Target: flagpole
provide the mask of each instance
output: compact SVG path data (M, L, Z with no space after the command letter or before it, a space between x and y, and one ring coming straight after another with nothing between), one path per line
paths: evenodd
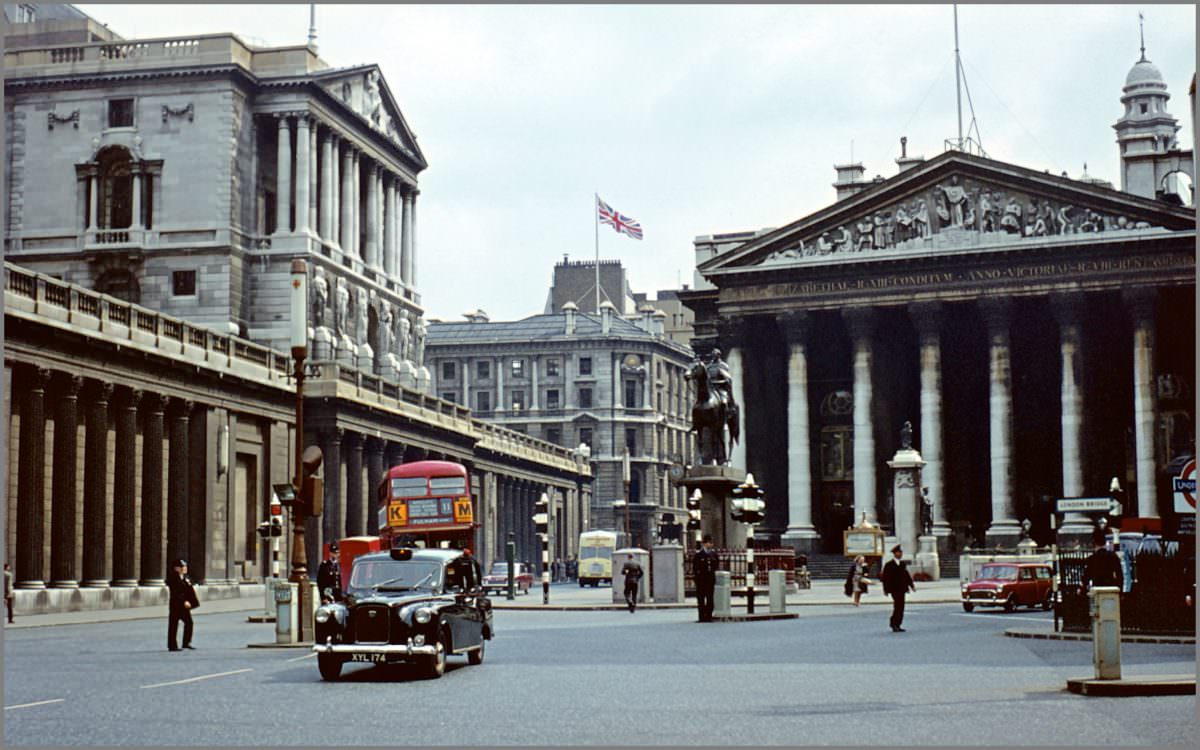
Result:
M593 209L595 237L595 313L599 316L600 298L600 278L599 261L598 238L598 203L599 205L598 193L594 193L594 197L595 201Z

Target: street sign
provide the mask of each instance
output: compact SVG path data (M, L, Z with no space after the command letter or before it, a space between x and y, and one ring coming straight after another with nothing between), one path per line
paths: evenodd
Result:
M1100 498L1061 498L1056 500L1056 509L1057 513L1076 512L1105 512L1119 515L1122 507L1118 500L1108 497Z
M1196 463L1193 458L1184 466L1179 477L1173 478L1174 509L1175 513L1196 513L1196 482L1195 477Z

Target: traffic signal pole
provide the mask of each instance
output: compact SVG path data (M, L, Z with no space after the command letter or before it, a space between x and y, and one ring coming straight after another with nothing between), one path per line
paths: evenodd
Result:
M298 640L302 642L311 641L314 635L314 623L307 614L312 611L312 600L306 563L307 553L305 533L306 509L302 500L304 480L303 455L304 436L303 405L304 362L307 352L307 265L303 259L294 259L291 264L291 334L292 354L295 361L296 396L295 409L295 495L298 501L294 503L290 582L298 584L299 629Z

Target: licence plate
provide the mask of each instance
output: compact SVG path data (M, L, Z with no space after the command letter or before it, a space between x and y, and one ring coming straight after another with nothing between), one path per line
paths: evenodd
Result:
M356 662L385 663L387 660L387 655L382 653L353 653L349 661Z

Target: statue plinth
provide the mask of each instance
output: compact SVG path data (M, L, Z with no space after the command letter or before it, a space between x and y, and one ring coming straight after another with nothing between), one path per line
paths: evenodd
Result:
M745 481L746 474L745 470L723 465L699 465L686 468L682 483L687 489L689 497L697 488L701 493L701 535L711 535L715 546L722 549L744 548L746 544L746 526L733 520L731 516L731 489Z
M894 504L894 515L893 524L895 536L898 542L905 550L908 555L918 550L917 539L921 531L920 502L920 472L925 463L918 452L910 447L902 447L887 464L894 472L893 490Z

